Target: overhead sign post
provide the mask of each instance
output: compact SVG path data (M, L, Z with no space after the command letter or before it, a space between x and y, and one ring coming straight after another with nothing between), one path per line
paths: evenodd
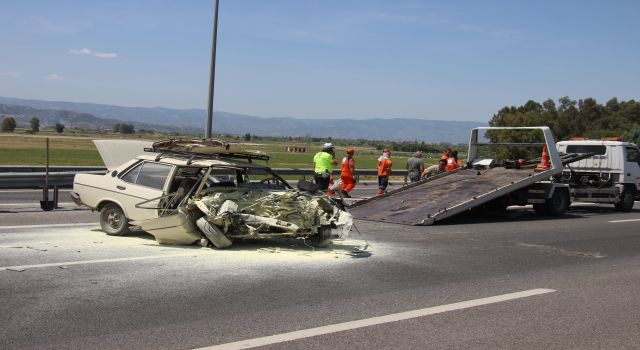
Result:
M216 53L218 18L218 0L214 0L214 10L213 27L212 50L211 56L210 79L208 99L207 118L205 134L205 138L211 138L212 134L213 101L214 97L215 72L216 60Z

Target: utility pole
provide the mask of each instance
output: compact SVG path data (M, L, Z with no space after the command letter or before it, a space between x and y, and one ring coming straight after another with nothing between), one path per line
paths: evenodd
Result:
M211 138L212 134L213 103L214 95L215 76L216 56L217 37L218 17L218 0L214 0L214 10L213 27L212 50L211 56L210 79L208 99L207 120L205 134L205 138Z

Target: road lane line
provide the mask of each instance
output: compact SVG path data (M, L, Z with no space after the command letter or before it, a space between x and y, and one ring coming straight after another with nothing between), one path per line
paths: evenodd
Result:
M41 189L19 189L16 189L12 190L0 190L0 193L32 193L30 192L37 193L41 193L44 191ZM58 190L61 192L65 191L66 192L70 191L70 189L62 189Z
M410 319L469 308L502 302L554 292L557 290L549 289L533 289L524 291L500 295L450 304L375 317L313 328L263 337L250 339L195 349L198 350L246 349L274 344L321 335L339 332Z
M66 227L87 226L99 226L99 223L76 223L74 224L54 224L32 225L27 225L5 226L0 226L0 230L9 229L33 228L39 228L60 227Z
M37 202L30 202L26 203L0 203L0 206L39 206L39 203ZM58 205L75 205L75 203L73 202L59 202Z
M108 263L113 262L132 261L152 259L168 258L173 257L189 256L193 256L195 254L192 252L190 253L177 254L167 255L161 255L138 257L117 258L77 261L64 262L43 264L25 265L10 266L0 267L0 270L22 270L34 268L54 267L63 266L80 265L87 264Z
M614 223L629 222L640 221L640 219L628 219L624 220L620 220L608 221L610 223Z

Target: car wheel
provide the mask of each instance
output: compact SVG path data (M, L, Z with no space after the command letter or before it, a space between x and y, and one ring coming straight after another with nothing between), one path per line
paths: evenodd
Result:
M625 187L621 195L620 201L615 204L615 207L617 211L623 212L627 212L631 211L634 205L634 203L635 191L629 187Z
M570 204L570 200L568 191L561 189L556 189L553 194L551 198L546 201L545 205L547 214L554 216L559 216L563 214L568 208Z
M112 203L108 203L103 206L100 211L100 224L103 231L109 235L121 236L129 232L129 228L128 221L122 209L117 205Z
M324 248L328 247L331 243L331 235L332 231L330 225L323 225L318 228L318 232L314 235L310 237L311 244L315 247Z

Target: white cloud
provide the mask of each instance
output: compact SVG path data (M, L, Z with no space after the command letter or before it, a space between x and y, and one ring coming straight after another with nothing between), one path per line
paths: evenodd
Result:
M43 79L53 81L63 81L64 79L60 76L54 73L53 73L51 74L50 74L43 76Z
M91 56L102 59L114 59L118 57L119 56L115 53L111 53L95 52L88 48L84 48L80 49L69 49L69 54L82 55Z

